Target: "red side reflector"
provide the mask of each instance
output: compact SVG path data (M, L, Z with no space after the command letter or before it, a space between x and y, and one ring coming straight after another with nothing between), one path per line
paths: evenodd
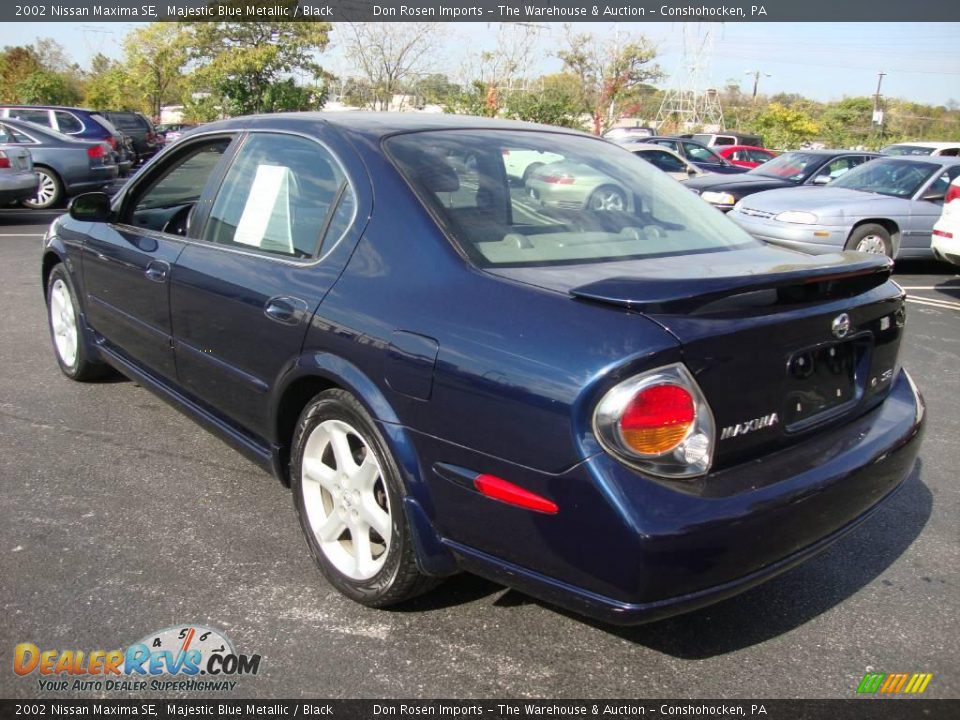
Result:
M948 239L953 239L953 234L949 232L940 230L934 229L932 235L942 237Z
M537 179L542 182L550 184L571 185L575 183L575 178L568 176L539 175Z
M478 491L488 497L522 508L550 514L557 514L558 506L553 502L543 497L530 492L512 483L492 475L482 474L475 478L474 483Z

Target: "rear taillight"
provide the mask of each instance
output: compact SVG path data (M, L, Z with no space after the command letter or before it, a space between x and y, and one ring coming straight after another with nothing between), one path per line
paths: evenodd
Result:
M692 477L706 473L711 466L715 436L715 426L711 410L691 374L682 364L675 364L647 372L624 381L606 393L597 406L594 416L594 430L602 446L628 465L651 474L668 477Z
M933 236L942 237L946 239L953 239L953 234L947 231L937 229L933 229ZM0 167L4 167L1 164Z
M0 150L0 169L4 169L11 168L11 163L9 158L4 151Z
M575 178L568 175L537 175L536 179L542 182L550 184L571 185L575 183Z
M106 141L110 146L113 150L117 148L117 141L115 137L111 136L109 136L106 140Z
M956 183L951 183L945 196L944 203L949 203L955 200L960 200L960 186Z
M105 157L107 150L106 146L102 144L98 144L87 148L87 154L90 159L100 159Z
M620 434L629 448L642 455L658 455L676 448L687 435L695 419L695 403L689 391L679 385L663 384L645 388L636 394L627 405L620 416L619 425Z

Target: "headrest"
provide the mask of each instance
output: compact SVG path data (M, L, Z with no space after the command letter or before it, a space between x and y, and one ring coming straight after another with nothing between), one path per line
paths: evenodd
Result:
M419 164L417 175L419 181L430 191L436 193L444 192L449 193L457 191L460 187L459 178L454 168L441 155L425 154Z

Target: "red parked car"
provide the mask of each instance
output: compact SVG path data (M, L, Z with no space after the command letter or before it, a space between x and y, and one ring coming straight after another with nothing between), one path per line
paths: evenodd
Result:
M717 153L735 165L748 168L754 168L776 156L776 153L761 147L742 145L733 145L731 146L722 146L711 148Z

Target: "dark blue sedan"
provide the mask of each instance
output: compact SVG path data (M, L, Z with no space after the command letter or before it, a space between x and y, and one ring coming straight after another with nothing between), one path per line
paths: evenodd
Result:
M387 606L424 591L443 577L465 569L576 611L615 623L642 622L697 607L744 590L808 558L867 518L905 480L918 452L924 415L922 398L898 358L905 316L904 298L886 258L856 253L813 256L756 241L669 177L617 146L573 131L466 117L360 114L297 114L239 118L207 125L164 150L112 199L98 192L79 196L45 238L42 273L56 358L66 376L94 380L112 368L151 389L290 485L309 549L326 578L346 595L368 606ZM550 153L606 179L624 194L617 207L591 203L547 204L508 179L503 159L511 153ZM540 171L540 180L569 186L577 177Z

